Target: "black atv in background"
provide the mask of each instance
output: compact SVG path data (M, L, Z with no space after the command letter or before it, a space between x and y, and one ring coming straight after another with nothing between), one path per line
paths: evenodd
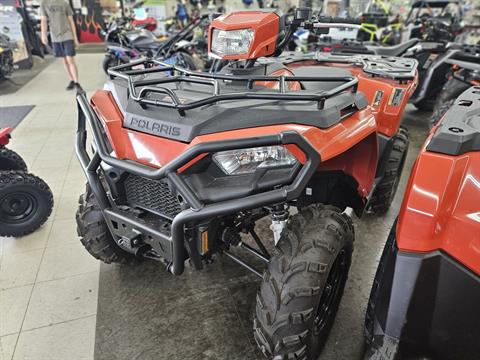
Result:
M446 75L450 67L447 62L449 58L455 54L460 45L455 43L435 42L419 42L417 45L409 49L402 57L406 57L415 58L419 63L418 69L419 77L419 83L414 93L409 101L419 110L424 111L429 111L433 110L435 102L446 80Z
M442 88L446 80L446 76L450 66L446 61L457 52L461 45L453 43L449 43L441 41L420 41L420 39L411 39L398 45L390 46L383 46L371 45L353 42L345 42L331 46L333 52L348 54L356 53L371 54L408 58L412 58L418 61L418 73L419 77L418 86L409 101L419 110L428 111L432 110L436 99Z
M430 41L436 41L443 40L452 42L459 33L461 29L460 21L461 15L460 2L457 0L419 0L413 2L409 13L405 22L402 33L402 41L404 42L410 39L417 38ZM432 31L433 27L438 33L437 37L433 39L428 38Z
M450 67L448 71L446 82L441 91L436 101L433 113L430 119L430 126L434 127L453 104L458 97L462 93L473 85L477 87L480 83L480 45L464 45L444 62Z
M9 37L1 32L0 33L0 81L8 77L13 72L14 68L13 52L15 48L15 43L11 42Z
M422 39L418 38L412 38L398 45L388 46L373 45L367 42L347 40L339 41L328 41L328 37L323 37L321 41L317 42L317 51L322 52L330 52L340 54L375 54L385 56L412 58L418 61L419 84L410 101L417 109L425 111L431 111L440 92L447 79L446 76L451 66L447 61L465 46L447 40L451 38L445 35L446 33L445 29L437 24L436 20L428 21L430 25L424 27L425 31Z

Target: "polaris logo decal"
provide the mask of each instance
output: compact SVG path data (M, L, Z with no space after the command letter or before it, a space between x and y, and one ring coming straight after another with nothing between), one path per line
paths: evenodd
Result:
M179 138L181 135L181 128L170 124L161 122L157 120L143 118L133 114L127 113L125 118L126 122L126 127L148 133L156 135Z

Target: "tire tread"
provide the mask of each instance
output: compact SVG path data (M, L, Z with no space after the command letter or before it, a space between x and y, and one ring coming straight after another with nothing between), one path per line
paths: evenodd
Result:
M341 213L339 209L330 206L318 205L311 205L299 211L291 218L282 234L268 268L265 272L260 290L257 297L256 312L254 323L254 337L261 350L268 356L277 359L311 359L313 355L310 347L315 309L329 272L329 268L340 250L346 247L352 254L354 233L352 220L346 215ZM331 323L326 326L327 335ZM340 298L343 291L344 283L340 291ZM321 339L322 346L325 339Z
M89 186L87 184L86 192L79 197L79 206L76 214L77 232L81 242L87 251L95 258L109 264L113 263L128 264L135 264L140 260L132 254L128 253L119 247L115 242L110 232L100 209Z

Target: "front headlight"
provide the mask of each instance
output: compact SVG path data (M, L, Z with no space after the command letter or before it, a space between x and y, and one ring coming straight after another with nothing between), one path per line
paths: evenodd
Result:
M212 36L211 51L219 55L240 55L248 53L249 48L252 41L254 32L252 29L232 30L226 31L228 30L213 29Z
M261 147L219 152L214 154L213 159L218 166L228 175L233 175L253 173L259 168L272 167L286 167L293 166L297 161L295 157L283 146L270 146L266 147Z

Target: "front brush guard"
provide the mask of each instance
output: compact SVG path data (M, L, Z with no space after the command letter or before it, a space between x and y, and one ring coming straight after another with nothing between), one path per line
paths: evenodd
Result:
M170 235L162 233L152 228L149 232L154 232L156 237L162 238L162 243L171 245L166 254L171 253L171 262L168 267L169 271L177 276L184 272L185 250L185 239L184 228L186 224L197 222L204 219L233 214L243 210L249 210L265 206L297 199L301 194L320 163L320 155L305 138L295 131L289 131L274 135L200 143L189 148L180 155L159 169L116 158L110 155L98 118L87 99L85 93L79 93L77 97L78 109L78 124L76 142L76 153L91 189L103 213L106 218L122 216L122 212L108 198L97 171L102 162L121 170L152 180L167 178L175 189L191 207L182 211L173 218ZM306 155L306 161L291 184L275 189L241 198L209 204L204 204L176 171L201 154L238 149L265 146L286 145L294 144ZM96 149L91 159L86 150L87 133L86 128L86 118L90 124ZM130 217L127 223L141 233L146 225Z

